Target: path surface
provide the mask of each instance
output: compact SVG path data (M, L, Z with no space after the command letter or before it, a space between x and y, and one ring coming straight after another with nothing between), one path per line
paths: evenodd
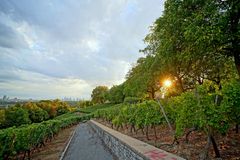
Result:
M76 129L75 135L74 136L64 157L64 160L116 160L116 157L112 155L108 149L102 144L102 142L98 136L97 136L89 125L88 123L81 123Z

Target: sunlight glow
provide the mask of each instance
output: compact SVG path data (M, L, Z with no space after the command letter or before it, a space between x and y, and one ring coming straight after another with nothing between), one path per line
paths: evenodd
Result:
M163 84L164 84L164 87L169 88L172 84L173 83L169 80L165 80Z

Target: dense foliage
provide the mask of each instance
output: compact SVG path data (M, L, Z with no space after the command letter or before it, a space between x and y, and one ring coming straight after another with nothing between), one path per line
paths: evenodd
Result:
M16 126L16 127L21 125L24 124L36 123L41 122L45 120L51 119L55 117L71 111L72 109L68 104L59 100L56 100L52 101L45 101L33 102L29 102L22 104L17 104L9 108L0 110L0 128L4 128L9 127Z
M107 100L106 96L107 98L108 87L104 86L97 86L97 87L93 89L91 96L92 100L91 99L92 103L96 104L100 104L105 102Z
M124 101L125 95L123 93L124 86L123 84L121 85L115 85L112 87L111 88L108 92L107 95L107 100L108 100L112 103L122 103Z
M11 107L5 111L5 126L9 127L12 126L19 126L23 124L27 124L31 123L31 121L29 117L28 111L22 108L23 107L18 107L14 106L16 107Z
M223 103L221 105L225 108L225 112L227 113L228 122L229 121L236 124L236 125L240 124L240 81L234 80L230 83L226 83L223 88L222 95L223 93ZM238 132L238 126L236 126L236 132Z

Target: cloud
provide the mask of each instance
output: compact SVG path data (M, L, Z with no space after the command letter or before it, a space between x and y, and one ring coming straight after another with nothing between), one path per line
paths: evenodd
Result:
M22 40L22 39L21 35L18 35L16 31L10 26L7 26L9 25L2 23L6 20L3 19L3 15L1 13L0 16L0 36L1 34L0 39L0 47L5 48L16 49L23 48L27 47L26 42Z
M60 2L56 0L48 1L34 1L22 0L21 2L17 0L3 0L0 5L0 71L0 95L5 94L24 97L60 97L65 94L69 96L80 96L89 98L92 89L97 85L110 85L122 83L127 72L140 55L137 50L144 48L144 44L142 40L148 32L148 28L156 18L160 16L163 9L163 1L151 0L147 1L141 0L117 0L119 1L105 0L94 1L92 0L64 0ZM46 85L48 89L45 91L39 91L38 88L45 88ZM24 90L19 89L19 86L26 86L30 85ZM36 83L37 79L41 79L41 83ZM27 82L27 77L31 77ZM44 75L46 80L43 80Z
M84 48L85 46L87 50L88 48L90 52L98 52L100 49L100 45L98 41L99 40L93 39L83 39L81 42L81 44Z
M57 96L62 98L65 96L73 97L78 98L82 97L83 98L90 98L89 92L91 91L92 87L92 86L85 81L80 79L70 77L66 78L55 78L40 74L23 70L15 70L11 72L11 74L15 75L11 77L3 76L1 74L0 84L0 88L7 94L15 97L19 97L20 94L22 98L29 97L29 98L33 97L39 99L56 98L56 94ZM15 77L20 77L16 79ZM8 81L4 80L8 79Z

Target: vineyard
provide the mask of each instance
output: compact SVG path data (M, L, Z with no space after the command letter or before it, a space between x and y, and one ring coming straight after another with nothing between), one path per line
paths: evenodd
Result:
M40 123L35 123L28 125L23 125L19 127L13 127L5 129L0 130L0 159L18 159L22 157L23 160L26 157L30 158L32 152L40 147L44 146L46 142L51 141L54 137L57 134L63 129L67 127L71 126L80 122L80 121L90 119L91 115L86 115L80 116L73 113L71 114L63 115L63 116L53 120L44 121Z
M29 102L22 104L16 104L6 109L2 109L0 113L0 127L3 129L0 129L0 159L17 159L21 158L23 159L31 157L31 153L40 148L44 146L47 142L51 142L54 137L63 129L70 127L77 124L81 121L85 120L90 119L91 115L89 113L88 115L76 112L76 108L73 107L64 102L57 100L49 101L51 100L43 100L38 102Z
M221 91L212 92L212 84L207 84L199 86L195 90L184 93L178 96L167 99L162 99L160 103L161 103L167 116L167 119L174 130L169 130L169 135L172 136L172 142L168 145L177 146L181 143L189 143L189 138L193 132L205 133L204 134L206 144L202 146L201 158L206 160L210 147L211 143L216 157L220 157L221 155L218 144L219 136L226 137L231 128L236 125L235 132L238 133L238 127L240 116L239 104L240 85L237 81L224 85ZM159 134L156 128L160 125L166 126L167 122L162 112L158 102L159 101L146 101L142 103L130 104L123 104L113 107L96 111L94 113L94 117L107 123L117 130L125 128L132 133L139 133L141 130L141 134L146 136L146 140L150 140L149 133L150 128L154 134L154 139L157 140L162 131ZM222 100L220 101L216 100L217 98ZM238 147L238 152L240 152Z
M84 108L80 108L76 110L80 112L83 113L91 113L99 109L103 109L106 108L111 107L115 104L95 104L97 105L92 105Z

